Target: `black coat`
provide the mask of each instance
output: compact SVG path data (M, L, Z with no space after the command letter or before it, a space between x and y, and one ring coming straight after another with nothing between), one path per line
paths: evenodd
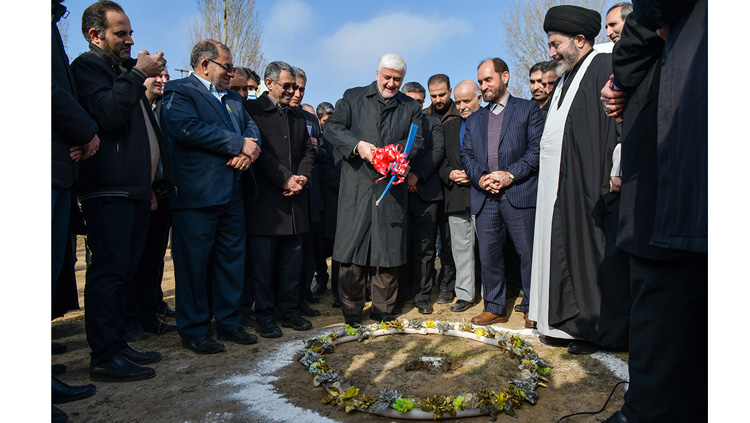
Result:
M657 151L658 171L657 176L658 192L655 205L654 230L650 244L656 247L698 253L707 253L708 247L708 97L708 45L707 0L692 1L634 1L633 18L646 28L654 30L668 23L668 31L661 60L663 65L660 79Z
M618 85L627 89L628 95L624 114L621 165L622 163L622 180L620 210L617 239L617 246L634 255L650 258L666 258L668 251L649 245L654 226L654 216L657 193L657 142L658 121L657 117L659 86L661 67L661 58L664 42L656 33L638 24L635 19L627 19L622 31L622 39L616 44L613 54L613 69Z
M440 177L444 185L445 213L450 214L463 213L470 212L471 208L470 199L470 185L459 185L454 183L449 176L452 170L463 170L460 157L460 130L463 119L454 119L445 123L443 126L445 133L445 158L440 169Z
M77 168L76 164L70 159L69 153L70 147L86 145L96 135L98 128L96 123L78 102L75 82L56 23L67 10L63 5L57 4L53 10L52 25L51 62L52 80L51 95L52 99L51 130L52 187L68 188L73 185Z
M339 191L341 174L342 163L343 159L340 154L337 154L333 146L325 140L325 136L323 134L319 140L319 150L316 156L316 171L319 175L319 179L322 185L322 192L324 207L324 224L323 237L332 241L335 237L337 220Z
M379 148L391 144L401 144L404 148L412 124L420 127L408 158L413 159L422 147L423 141L421 130L422 117L419 104L409 97L400 92L387 103L380 96L375 81L368 86L349 89L337 105L334 114L326 122L326 139L337 149L336 154L343 158L336 232L333 259L343 263L389 267L400 266L406 262L406 231L407 183L395 184L377 207L375 203L384 191L389 179L376 182L381 176L372 165L353 153L356 144L363 139Z
M307 130L305 118L301 111L293 108L278 109L266 92L258 99L243 102L246 109L259 128L261 136L261 152L259 158L253 165L258 196L253 200L246 200L247 233L251 236L272 236L302 234L308 232L310 227L308 188L303 189L301 193L287 197L283 196L283 186L291 175L304 175L310 180L313 172L315 152Z
M151 165L149 140L142 105L146 107L152 119L151 107L145 95L144 75L130 70L136 63L132 58L122 64L129 72L123 72L113 57L91 43L89 51L81 54L71 65L78 89L78 100L99 125L100 149L94 157L81 162L78 192L80 200L99 195L116 196L147 200L151 200ZM155 125L162 161L168 160L168 151L158 126Z
M424 138L424 146L421 150L410 163L410 172L418 176L418 181L416 185L418 196L425 201L438 201L443 199L442 186L439 175L439 169L443 161L445 146L445 139L443 127L437 117L431 115L423 114L422 130L422 134Z

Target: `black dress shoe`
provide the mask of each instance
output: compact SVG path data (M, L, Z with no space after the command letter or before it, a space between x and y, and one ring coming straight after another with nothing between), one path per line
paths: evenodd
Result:
M51 349L51 353L54 354L59 354L63 353L67 351L67 347L64 344L53 341L52 342Z
M334 308L340 308L340 299L338 296L334 296L332 300L331 305Z
M143 380L155 377L155 370L151 368L141 366L130 361L117 354L107 361L90 367L90 379L95 381L116 382L125 382Z
M177 327L175 324L171 324L165 321L159 316L155 314L154 319L147 322L141 324L141 328L145 331L153 333L157 335L161 335L165 333L177 331Z
M256 320L256 329L261 336L267 338L276 338L282 336L282 332L276 323L272 320Z
M302 301L299 305L298 307L301 315L303 316L310 317L316 317L321 315L320 311L317 310L312 308L304 301Z
M159 315L166 317L172 317L172 318L176 316L175 310L169 307L169 306L166 302L162 301L158 306L157 311Z
M162 359L161 353L154 351L139 351L127 346L120 351L120 354L126 359L136 364L140 364L140 365L156 363Z
M351 327L354 328L359 328L362 324L362 320L360 316L347 316L345 319L345 323Z
M377 322L388 322L396 320L396 318L392 315L389 313L385 312L383 313L371 313L370 318L371 316L371 319Z
M189 341L183 339L182 342L183 347L187 348L198 354L214 354L220 352L224 350L224 344L218 342L213 339L208 335L204 335Z
M298 315L294 315L292 316L287 316L282 319L282 327L286 327L291 328L297 331L304 331L312 329L312 323Z
M223 340L227 340L243 345L247 345L255 343L259 340L256 335L248 333L244 328L240 327L231 331L218 334L218 339Z
M514 306L514 311L521 313L523 313L523 310L520 304Z
M66 413L59 408L53 405L52 404L51 418L51 422L54 423L66 423L70 420L69 419Z
M315 295L311 292L308 291L304 296L303 299L308 302L311 303L316 303L314 304L320 303L320 299Z
M441 290L438 295L437 302L439 304L448 304L452 302L454 297L454 293L451 291L445 290Z
M451 304L450 310L453 312L462 312L467 310L474 306L474 303L469 301L461 300L457 300L452 306Z
M433 308L428 301L419 301L415 304L420 314L430 314L433 312Z
M51 368L52 376L56 376L61 374L65 372L67 369L66 365L60 364L52 364Z
M569 343L567 347L568 352L572 354L578 354L585 355L592 354L598 351L598 347L596 345L586 341L577 341L577 340Z
M539 339L541 343L548 346L557 347L566 347L570 344L572 340L568 339L557 338L549 336L544 335L540 335Z
M255 317L254 312L251 311L243 313L242 318L242 322L243 326L248 326L252 327L255 326L256 322L256 318Z
M327 285L324 283L316 283L316 284L312 289L312 294L319 295L323 293L327 290Z
M618 411L615 413L610 417L602 422L603 423L627 423L629 422L627 418L623 415L621 411Z
M142 340L148 339L148 336L143 329L140 324L136 323L130 323L125 325L125 333L124 337L127 342L136 342Z
M53 404L65 403L90 397L96 393L96 385L91 384L80 386L74 386L68 385L55 377L52 377L52 392L51 396Z

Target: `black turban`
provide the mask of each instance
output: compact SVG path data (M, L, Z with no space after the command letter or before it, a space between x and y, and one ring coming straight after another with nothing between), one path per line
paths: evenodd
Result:
M596 11L577 6L569 5L562 5L550 8L547 13L544 20L544 31L547 33L554 32L558 32L570 35L575 35L582 34L587 39L594 39L600 31L602 26L601 19L601 15Z

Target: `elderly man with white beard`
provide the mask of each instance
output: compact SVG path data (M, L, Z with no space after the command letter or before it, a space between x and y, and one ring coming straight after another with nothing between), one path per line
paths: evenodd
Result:
M628 344L629 313L630 303L627 256L615 247L619 199L619 194L609 191L609 172L612 166L612 153L617 141L615 120L608 117L599 102L600 90L612 73L611 54L598 54L593 49L594 39L601 29L601 17L597 11L567 5L552 7L545 16L544 29L548 36L549 56L557 62L557 72L560 76L553 93L540 146L539 178L531 276L531 292L529 318L537 322L542 342L558 346L566 345L571 353L590 354L600 347L625 348Z

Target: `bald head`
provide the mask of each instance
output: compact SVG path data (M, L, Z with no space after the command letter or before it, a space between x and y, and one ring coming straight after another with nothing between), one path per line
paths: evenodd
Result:
M482 94L480 89L476 82L471 80L465 80L458 83L453 90L456 106L462 118L466 118L480 108L482 100Z

